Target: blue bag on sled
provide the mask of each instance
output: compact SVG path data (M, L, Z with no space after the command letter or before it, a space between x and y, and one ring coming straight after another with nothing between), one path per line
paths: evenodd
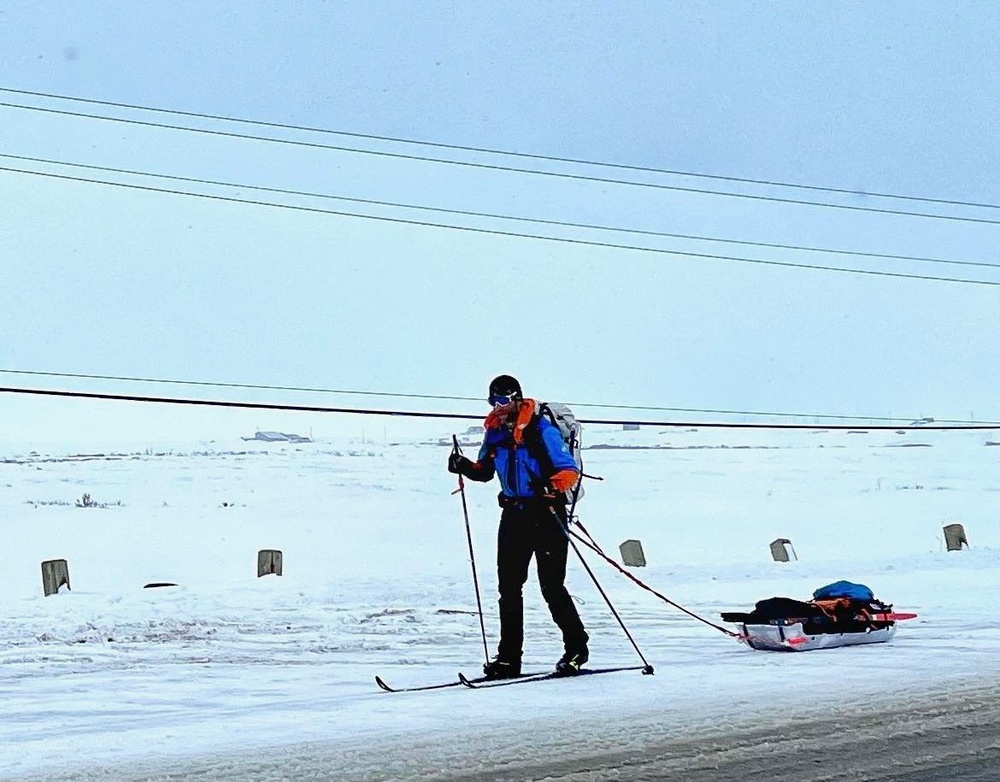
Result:
M874 593L870 588L864 585L842 580L819 588L813 592L813 600L830 600L840 598L847 598L862 601L869 601L874 600Z

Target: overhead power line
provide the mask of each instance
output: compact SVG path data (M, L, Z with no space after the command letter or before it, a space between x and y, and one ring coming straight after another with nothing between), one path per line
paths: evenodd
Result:
M725 182L796 189L806 191L898 200L931 204L990 209L1000 209L1000 205L966 200L936 198L795 183L781 181L712 174L549 155L526 153L500 149L434 142L429 141L267 121L101 100L19 89L0 87L0 92L101 106L270 128L297 131L432 148L558 163L596 167L641 173L694 178Z
M0 369L1 374L95 380L107 380L119 382L135 382L151 384L180 385L184 386L298 392L329 394L450 401L463 401L486 402L485 397L472 397L395 392L352 390L317 387L275 385L187 380L112 375L11 369Z
M558 237L536 234L366 214L219 195L193 192L29 170L0 166L0 171L33 176L164 194L178 195L229 203L235 203L311 213L347 217L406 225L454 230L477 234L546 241L581 246L641 252L780 267L872 276L990 286L1000 286L1000 281L969 279L839 267L701 253L568 237Z
M296 412L335 413L455 419L482 419L483 415L411 411L329 407L270 403L161 397L45 389L33 389L0 387L0 392L7 393L70 398L139 402L150 403L252 409L277 410Z
M1000 263L979 262L951 259L858 251L740 240L585 223L508 215L503 214L427 206L398 202L359 198L314 192L230 182L194 177L171 175L114 167L101 166L27 156L0 153L0 158L79 169L181 182L249 190L284 195L332 200L366 205L414 210L471 217L513 221L568 228L613 232L652 237L677 239L835 255L848 255L865 258L988 268L1000 268Z
M164 404L264 410L277 410L289 412L331 413L462 420L483 420L483 414L442 413L423 411L385 410L357 408L342 408L285 404L145 396L90 392L0 387L0 393L6 393L67 398ZM591 425L612 425L635 424L642 426L688 427L701 428L779 430L814 430L818 426L813 424L684 421L600 419L580 419L581 423ZM823 429L910 430L935 430L939 431L996 429L997 425L978 424L964 425L923 424L918 426L888 425L823 424Z
M0 369L0 374L123 382L201 387L312 393L325 394L442 401L464 401L481 403L485 401L482 397L341 389L325 387L274 385L229 382L185 380L115 375L12 369ZM878 421L889 422L913 421L917 416L901 418L888 417L763 411L597 403L591 402L566 402L572 408L592 408L620 410L764 417L810 418L815 419L866 422ZM1000 427L1000 422L978 422L954 419L937 419L937 423L964 424L991 424Z
M564 179L688 193L830 209L980 224L1000 225L1000 220L993 219L844 204L698 188L587 175L516 167L353 147L200 128L93 114L5 102L0 102L1 107L146 127L244 140L260 141L270 143L412 161L463 167L481 170L498 171Z

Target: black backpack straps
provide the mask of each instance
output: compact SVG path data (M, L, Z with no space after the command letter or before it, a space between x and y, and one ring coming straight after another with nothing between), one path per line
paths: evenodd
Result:
M553 422L552 414L548 407L545 403L540 403L539 407L528 426L524 430L524 437L523 442L529 453L539 464L542 470L542 478L546 479L554 473L554 465L542 438L540 428L540 422L542 415L546 415Z

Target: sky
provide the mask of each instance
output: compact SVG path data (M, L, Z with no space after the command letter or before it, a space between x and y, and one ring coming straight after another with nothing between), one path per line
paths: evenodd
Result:
M1000 432L735 431L589 427L583 457L591 480L577 510L576 534L591 537L617 563L622 540L641 540L647 565L628 572L704 621L700 622L641 589L577 541L578 549L636 643L633 648L573 551L566 581L590 635L591 668L652 664L654 676L630 672L472 692L461 688L393 695L378 690L375 675L397 687L456 681L458 670L474 676L497 642L495 483L467 485L468 528L447 462L444 422L437 435L386 443L341 436L300 445L191 440L161 450L115 441L82 457L69 440L52 449L4 446L0 471L4 556L0 577L0 779L13 781L182 780L614 779L667 762L641 778L689 779L683 772L739 760L729 779L743 779L756 748L807 742L810 766L778 764L773 778L815 779L814 764L826 749L840 772L864 756L878 735L876 765L899 771L934 764L939 753L971 758L974 735L996 751L1000 625L996 610L1000 539L996 510ZM745 611L773 595L805 600L822 586L843 579L866 585L899 613L912 613L889 643L791 653L754 651L725 633L720 612ZM549 671L563 651L532 571L525 587L525 671ZM39 563L65 558L72 588L44 597ZM255 577L259 549L283 551L283 574ZM945 552L943 525L962 523L969 547ZM793 561L773 562L768 545L778 537L792 541ZM475 556L485 623L480 628L468 546ZM96 505L76 507L86 493Z
M483 398L489 378L506 371L520 377L528 395L579 403L829 415L1000 419L991 367L997 366L998 127L1000 63L991 39L1000 11L987 2L838 3L802 10L783 3L551 3L482 7L467 3L241 2L156 4L0 2L0 116L0 168L0 189L1 369ZM0 385L319 404L482 412L478 404L217 389L6 375ZM0 397L9 433L50 435L96 426L95 407L53 400L16 400ZM987 264L995 267L893 260L653 236L647 232ZM989 285L854 274L672 254L667 251L975 280ZM13 90L334 131L337 135L140 111L17 93ZM444 148L430 144L629 166L617 168ZM207 198L73 181L66 176L201 194ZM883 198L873 193L977 203L978 207ZM432 208L549 221L545 224L427 210ZM736 181L732 178L850 191L837 193ZM951 216L946 220L867 211L873 208ZM201 128L215 135L141 125L135 121ZM192 432L202 424L183 414L169 424ZM831 208L761 199L805 200L849 208ZM121 427L142 415L113 412ZM275 137L282 143L238 138L233 134ZM65 112L132 120L112 122Z

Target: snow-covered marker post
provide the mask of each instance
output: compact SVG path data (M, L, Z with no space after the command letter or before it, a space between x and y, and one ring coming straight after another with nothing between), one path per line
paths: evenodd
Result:
M629 539L620 544L619 548L623 565L630 567L646 567L646 561L640 540L633 539Z
M68 591L71 589L69 577L67 560L62 559L43 561L41 565L42 578L44 595L47 596L58 593L60 588L65 585Z
M945 525L943 529L947 551L960 551L963 545L969 549L969 545L963 525L959 523Z
M281 550L267 549L263 549L258 552L257 565L257 577L273 574L278 576L282 575L283 558Z
M790 548L792 555L796 561L798 559L790 540L786 538L779 538L770 543L770 550L773 560L777 562L790 562L789 553Z

